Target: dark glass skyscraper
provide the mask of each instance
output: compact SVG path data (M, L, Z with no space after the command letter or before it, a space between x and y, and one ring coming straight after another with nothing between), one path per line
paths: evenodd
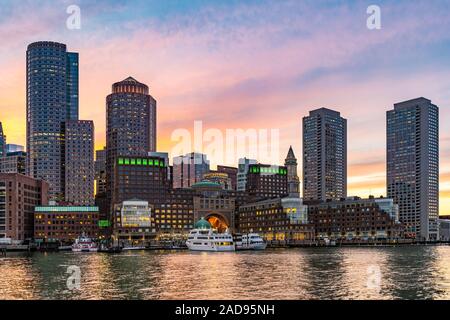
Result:
M339 112L324 108L321 108L310 112L309 116L303 118L303 197L305 201L312 200L325 200L345 198L347 195L347 120L341 117Z
M66 81L67 85L67 111L68 119L73 120L78 120L79 114L79 76L78 69L79 57L78 53L67 52L67 67L66 69L67 73L67 77Z
M439 109L426 98L419 98L395 104L394 109L387 112L387 197L392 198L399 207L399 219L406 227L407 235L422 240L438 240L439 190Z
M55 200L64 200L64 186L65 182L64 173L64 121L78 118L78 53L67 53L65 44L44 41L30 44L27 51L27 174L35 178L49 182L50 188L50 199Z
M0 158L5 157L6 155L6 136L4 134L2 124L0 121Z
M106 99L106 116L107 120L106 127L106 149L107 157L106 161L107 183L107 197L111 202L112 190L114 183L114 166L119 156L147 156L148 152L152 152L156 151L156 100L150 95L148 86L130 77L120 82L114 83L112 87L112 94L108 95Z

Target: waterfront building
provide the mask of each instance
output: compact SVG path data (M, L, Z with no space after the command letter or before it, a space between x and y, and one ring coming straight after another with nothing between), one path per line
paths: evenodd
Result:
M115 183L114 176L115 165L119 156L138 157L145 157L150 152L156 151L156 100L150 95L148 86L140 82L129 76L126 80L112 84L112 93L106 97L106 151L107 197L110 208L112 208L112 194Z
M180 234L178 235L186 234L193 228L194 222L194 197L195 191L192 189L170 189L168 193L164 195L160 204L155 204L155 226L158 233L163 234Z
M96 156L94 165L96 186L95 191L96 195L101 194L106 194L106 147L100 150L96 150Z
M34 237L37 242L58 242L66 244L72 244L80 235L84 235L93 239L99 239L99 211L98 207L92 206L74 206L68 205L66 206L56 205L52 203L49 205L34 207Z
M229 166L218 165L216 171L219 173L223 173L228 175L228 176L231 181L231 189L233 190L237 190L237 180L238 168Z
M80 120L69 120L65 122L65 185L65 201L74 205L85 206L90 206L94 205L94 125L92 121Z
M106 147L100 150L96 150L96 159L94 164L95 176L95 206L99 206L99 215L101 220L108 220L109 205L107 200L106 193Z
M17 151L15 152L7 152L6 157L0 158L0 173L17 173L24 174L25 176L26 170L26 152L21 151Z
M450 241L450 219L446 218L439 217L438 221L439 227L439 240L444 241Z
M148 152L148 156L150 157L154 157L163 158L167 168L167 179L169 180L170 184L171 187L172 185L172 166L169 165L169 153L167 152Z
M316 110L310 111L309 116L303 117L303 197L304 201L317 200L325 201L338 199L347 197L347 120L340 116L340 113L326 108L321 108Z
M27 104L27 175L37 179L41 179L49 182L51 199L59 201L64 200L65 181L64 176L64 158L65 154L64 147L64 122L68 120L76 120L78 116L78 54L67 52L65 44L46 41L31 43L27 50L27 72L26 76Z
M228 189L224 189L223 185L221 184L208 181L204 181L192 185L192 189L196 192L193 196L194 208L194 221L197 221L203 218L210 223L210 225L220 233L224 233L227 229L231 232L235 231L236 193Z
M115 205L113 223L113 242L123 246L137 246L146 245L150 240L155 238L155 230L152 224L152 210L147 201L144 201L136 199L132 199Z
M194 184L202 181L204 174L210 172L210 165L206 155L204 154L192 152L183 156L179 156L174 158L173 163L173 188L189 188Z
M287 172L287 166L280 166L264 164L253 164L249 166L246 181L246 189L245 191L252 201L254 201L271 198L284 197L288 195Z
M297 160L293 151L292 146L290 146L287 156L285 160L285 166L287 169L287 173L288 193L289 197L300 197L300 185L299 178L297 172Z
M227 173L224 173L216 171L211 171L209 172L204 174L203 177L203 181L207 181L211 182L216 183L222 186L223 189L228 190L233 190L231 178L229 177Z
M238 210L238 219L237 228L239 233L257 233L263 237L266 241L281 241L289 243L311 243L314 239L314 229L312 225L308 223L307 206L303 204L299 197L287 197L283 198L279 197L245 204L240 206Z
M0 238L10 238L14 240L21 241L27 240L33 238L34 232L34 206L47 205L48 201L49 184L46 182L29 177L21 174L13 173L0 173Z
M6 144L6 153L21 152L25 152L25 147L23 145L11 144Z
M170 187L167 175L167 165L164 158L144 156L140 157L118 156L117 162L114 166L114 184L112 198L114 204L120 204L125 201L133 199L139 199L148 202L153 205L157 205L162 204Z
M387 240L404 239L404 226L396 221L397 209L392 199L378 198L370 197L367 199L362 199L358 197L350 197L352 198L308 204L308 221L314 225L316 239L318 240L327 238L331 240L350 241Z
M400 220L406 227L407 237L423 240L439 240L438 216L439 210L439 108L424 97L394 104L394 109L387 111L387 196L393 199L395 203L399 205L399 212Z
M0 124L0 159L6 156L6 137L3 131L3 127L1 121Z
M245 191L246 189L247 174L249 169L249 166L258 163L257 160L250 159L246 158L240 158L239 160L237 178L237 191Z

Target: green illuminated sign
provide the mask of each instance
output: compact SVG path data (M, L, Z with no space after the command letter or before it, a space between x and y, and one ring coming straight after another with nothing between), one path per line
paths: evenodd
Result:
M99 220L98 222L98 226L101 227L108 227L110 226L110 222L107 220Z
M276 174L285 175L287 174L287 170L283 168L271 167L263 167L253 166L251 167L250 168L250 173L263 173Z
M117 164L122 165L127 165L152 166L165 167L165 162L162 160L154 159L134 158L118 158Z

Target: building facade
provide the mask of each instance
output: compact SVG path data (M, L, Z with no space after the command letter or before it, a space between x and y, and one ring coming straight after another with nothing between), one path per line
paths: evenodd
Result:
M7 152L6 156L2 158L0 158L0 173L15 173L26 174L26 152L20 151L16 151L18 152Z
M347 120L341 117L339 112L324 108L310 111L309 116L303 118L303 198L305 201L316 200L334 200L347 197Z
M287 190L289 197L300 197L300 185L299 178L297 172L297 167L298 163L291 145L289 149L287 156L285 160L285 166L287 169L287 178L288 190Z
M112 210L112 194L115 183L114 178L114 167L119 156L147 156L148 152L152 152L156 151L156 100L150 95L148 86L130 77L120 82L114 83L112 87L112 93L106 97L106 113L107 117L106 130L106 154L107 192L108 202Z
M227 175L229 174L216 171L211 171L209 172L204 174L202 180L211 182L216 183L222 186L223 189L228 190L233 190L232 185L232 179Z
M115 205L113 224L113 241L122 246L139 246L146 245L148 241L155 237L155 230L152 224L152 210L147 201L143 201L135 199L135 200L124 201L123 203Z
M237 180L238 168L234 167L219 165L218 164L216 172L221 173L227 174L229 178L231 181L231 189L233 190L237 190Z
M221 233L226 231L233 232L235 231L235 221L236 199L235 193L225 189L224 189L222 184L206 181L193 184L192 189L196 192L193 196L194 208L194 213L193 220L197 221L203 218L210 223L210 225Z
M102 194L106 194L106 148L105 148L101 150L96 150L96 156L94 165L95 175L95 179L96 185L95 190L96 195Z
M118 157L114 170L113 204L119 204L132 199L138 199L143 201L147 201L152 205L157 205L163 202L169 189L169 182L167 176L167 165L164 158L143 156L145 157Z
M34 209L34 237L37 242L60 242L66 244L73 244L77 238L83 234L93 239L99 239L99 214L98 207L92 206L60 206L52 205L50 206L36 206Z
M0 173L0 238L10 238L14 240L22 241L33 238L34 232L34 208L37 206L48 204L48 196L49 188L48 183L23 175L15 173Z
M11 144L6 144L6 153L21 152L25 152L25 147L23 145Z
M291 243L311 243L314 239L314 229L312 225L308 223L307 206L303 205L300 198L291 198L277 198L254 202L241 205L238 210L238 219L237 230L241 233L251 233L255 232L261 235L267 241L281 241Z
M287 167L283 166L278 166L263 164L255 164L249 166L246 181L246 192L250 199L254 201L272 198L283 197L288 196L287 171Z
M317 240L325 239L345 241L356 241L360 242L372 240L396 240L404 238L404 226L396 221L397 209L392 199L376 198L361 199L357 197L338 200L322 202L314 204L308 204L308 221L314 225L315 232L315 236Z
M238 165L237 182L237 186L236 184L237 191L245 191L246 189L247 174L249 169L249 166L258 163L257 160L250 159L244 158L240 158L239 161Z
M80 206L94 206L94 126L93 121L79 120L70 120L65 123L65 182L64 186L65 202Z
M78 54L67 52L65 44L45 41L29 44L27 52L27 175L37 179L41 179L49 182L51 199L58 201L64 201L64 186L65 182L64 175L64 122L78 115Z
M197 153L192 152L183 156L175 157L173 161L173 188L189 188L190 186L203 180L203 175L210 171L210 165L205 154Z
M425 98L419 98L395 104L393 110L387 111L387 196L393 199L399 206L400 221L406 225L407 236L422 240L439 240L439 229L437 220L439 213L439 114L438 107Z
M0 159L6 156L6 137L3 131L3 127L1 121L0 124Z

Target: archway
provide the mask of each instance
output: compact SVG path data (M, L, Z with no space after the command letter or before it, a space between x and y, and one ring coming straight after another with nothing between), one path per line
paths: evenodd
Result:
M219 233L223 233L229 228L229 224L225 217L221 216L223 215L215 214L209 214L205 219L211 224L212 228L217 229L217 230Z

